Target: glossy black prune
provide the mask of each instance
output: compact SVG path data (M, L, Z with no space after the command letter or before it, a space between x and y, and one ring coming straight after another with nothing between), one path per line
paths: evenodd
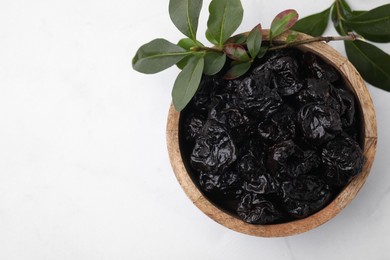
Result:
M269 149L267 164L268 169L276 176L280 178L286 178L295 177L309 173L320 165L321 160L315 151L311 150L303 150L295 144L291 139L287 141L281 142L273 146Z
M306 217L320 210L328 204L352 178L361 171L364 160L358 141L361 137L359 130L360 115L353 93L349 92L340 75L320 58L310 53L303 53L295 49L286 49L276 52L269 52L262 58L254 61L251 69L243 76L234 80L223 80L223 72L213 76L203 76L199 89L187 108L181 112L179 137L182 156L189 174L207 199L223 210L237 216L245 222L253 224L270 224L290 221Z
M284 56L273 60L269 66L269 68L276 74L273 78L273 86L278 92L282 96L288 96L292 95L296 93L301 89L303 85L300 81L298 62L292 57Z
M307 141L307 142L315 145L319 145L324 143L334 138L338 134L342 131L342 128L340 116L334 109L324 104L311 103L302 107L298 113L298 123L302 132L303 136Z
M248 223L253 224L268 224L273 223L277 221L281 218L281 214L275 207L272 202L271 202L260 195L254 194L247 194L242 197L240 202L238 205L237 212L241 219Z
M306 176L299 176L296 178L290 180L284 181L281 185L283 196L283 206L286 211L291 215L297 218L303 218L308 216L316 212L324 207L330 198L331 194L329 186L318 176L308 175Z
M334 82L338 80L340 77L339 73L331 66L321 60L315 55L313 53L307 52L304 55L304 62L305 64L308 68L309 73L316 78L326 80L330 82Z
M240 195L241 195L242 191L241 187L242 185L242 181L240 177L236 172L232 171L228 171L220 175L214 175L206 173L201 173L199 177L199 183L202 189L207 192L212 193L225 195L229 198L235 198Z
M296 115L294 111L288 107L284 107L273 114L268 118L260 122L258 126L258 130L260 135L262 139L268 143L274 143L294 138L295 134Z
M190 116L187 119L185 126L185 136L188 141L192 141L196 139L197 136L199 136L200 132L202 129L205 122L205 120L203 116L201 115L194 115L194 114Z
M362 151L357 142L349 137L340 136L326 144L322 151L322 162L324 166L324 178L331 184L337 186L342 186L348 183L352 177L358 174L361 170L364 162L364 158L362 154Z
M266 118L279 108L282 104L282 99L276 91L270 89L266 86L259 85L256 81L250 78L245 78L239 86L238 88L237 99L238 106L242 109L247 111L254 116L258 117L262 117Z
M338 110L341 119L342 125L342 127L345 128L349 127L353 124L355 116L355 105L354 98L351 94L346 91L342 89L339 89L333 88L331 92L334 97L338 102L339 103Z
M278 191L279 185L277 179L273 177L269 174L254 174L245 180L244 180L242 188L246 191L251 193L260 194L266 194L275 193Z
M208 120L203 127L200 135L196 140L191 156L191 164L198 172L206 172L210 174L222 174L225 169L236 161L236 147L227 131L225 127L213 120Z

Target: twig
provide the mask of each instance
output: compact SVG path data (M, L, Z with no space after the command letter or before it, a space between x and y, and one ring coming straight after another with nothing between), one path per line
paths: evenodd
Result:
M316 37L299 41L296 41L277 46L270 47L268 50L270 51L275 50L291 47L314 42L319 42L324 41L322 42L339 41L353 41L361 38L362 37L354 33L348 33L348 35L344 36L324 36Z

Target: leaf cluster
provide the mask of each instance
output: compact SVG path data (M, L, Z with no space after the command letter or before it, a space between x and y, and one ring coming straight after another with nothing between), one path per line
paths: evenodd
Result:
M270 30L270 38L269 42L263 42L261 24L256 25L248 34L241 34L231 37L242 22L243 10L240 0L212 0L209 6L209 16L207 24L206 37L213 47L207 47L197 39L198 21L203 2L202 0L170 0L169 7L170 18L179 31L187 37L182 39L176 44L164 39L156 39L140 47L132 61L133 67L137 71L148 74L156 73L166 69L176 64L181 71L175 81L172 92L173 103L177 111L181 111L190 101L197 90L203 74L213 75L221 71L227 63L230 66L225 74L224 79L234 79L246 73L255 59L263 56L271 45L273 39L290 29L298 19L298 13L294 10L286 10L277 15L273 21Z
M291 29L309 34L313 36L319 36L323 34L328 25L328 21L332 20L334 27L340 35L346 35L351 32L355 32L365 38L365 40L349 41L344 42L346 51L348 58L357 69L365 80L371 84L383 90L390 91L390 55L367 41L382 43L390 43L390 3L367 11L357 11L352 9L345 0L336 0L328 9L301 19Z

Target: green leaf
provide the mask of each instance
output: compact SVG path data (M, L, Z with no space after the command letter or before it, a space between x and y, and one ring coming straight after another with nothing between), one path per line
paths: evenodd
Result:
M260 49L259 54L258 52L257 58L261 58L264 57L264 56L268 50L270 48L267 46L262 46Z
M376 8L354 17L351 19L346 21L346 24L359 34L368 40L376 42L390 42L390 3Z
M354 18L361 15L366 13L368 11L362 10L356 10L352 11L352 17Z
M224 76L224 80L225 79L229 80L237 78L245 74L250 68L252 63L250 61L246 61L248 62L238 63L232 64L232 66Z
M260 50L262 42L262 31L261 24L259 24L253 28L249 34L247 40L247 47L252 58L255 58L258 54Z
M191 55L188 55L181 60L177 63L176 64L177 67L181 70L186 66L188 62L193 56L194 55L189 54Z
M209 75L213 75L217 73L224 67L226 60L226 56L224 53L212 52L208 52L205 54L204 61L204 71L203 69L204 74Z
M207 29L205 34L208 41L213 44L218 45L218 41L214 38L213 37L210 33L208 29Z
M207 24L208 28L208 33L211 38L216 40L217 44L221 47L226 40L230 37L239 26L241 24L243 16L243 9L240 0L212 0L209 7L209 16Z
M242 62L250 60L250 59L246 50L242 45L236 44L226 44L223 49L224 53L231 59L237 61Z
M177 111L181 111L190 101L196 92L199 86L201 79L204 66L204 59L203 55L194 55L188 62L184 68L179 74L174 84L172 92L172 97L174 106Z
M232 43L238 44L242 45L242 44L246 43L247 39L247 35L243 33L239 34L238 34L229 38L225 43L225 44Z
M354 65L360 73L365 80L371 84L386 91L390 91L390 57L389 55L373 45L362 41L345 41L345 45L346 51L348 58Z
M347 33L351 31L351 28L350 28L346 25L344 21L352 17L352 11L348 4L343 0L338 0L333 4L331 12L331 18L335 28L337 32L341 35L347 35Z
M323 34L327 27L331 8L329 8L319 13L314 14L301 19L297 21L297 23L292 27L292 31L293 30L305 33L315 37L320 36Z
M280 13L276 16L272 22L270 32L270 41L271 41L276 37L288 30L295 24L298 19L298 14L295 10L291 9L289 9Z
M172 21L179 30L185 35L194 40L196 40L196 34L198 25L198 21L203 1L201 0L170 0L169 5L169 11L170 17Z
M133 68L138 71L142 73L151 74L159 72L168 68L175 64L191 53L184 49L164 39L156 39L140 47L137 52L132 61Z

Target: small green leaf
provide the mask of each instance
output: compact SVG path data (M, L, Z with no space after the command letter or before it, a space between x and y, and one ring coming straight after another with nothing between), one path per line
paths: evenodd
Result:
M213 75L219 72L223 67L226 61L226 56L224 53L212 52L208 52L205 54L204 61L204 71L203 69L204 74L209 75Z
M213 37L210 33L211 32L207 29L205 34L208 41L213 44L218 45L218 41L214 38Z
M177 45L189 51L192 47L196 46L196 44L192 39L188 38L184 38L180 40Z
M249 34L247 40L247 46L250 54L252 58L255 58L258 54L260 50L262 42L262 31L261 24L259 24L253 28Z
M196 92L199 86L201 80L204 64L204 59L203 55L194 55L188 62L184 68L179 74L174 84L172 92L172 97L174 106L177 111L181 111L190 101Z
M209 16L207 24L208 28L208 33L211 38L216 40L218 45L222 47L223 43L230 37L239 26L241 24L243 16L243 9L240 0L212 0L209 6Z
M322 12L311 15L303 18L297 21L297 23L292 27L292 31L293 30L305 33L315 37L320 36L323 34L327 27L331 8L328 8Z
M259 54L258 52L257 58L261 58L264 57L264 56L268 50L270 48L267 46L262 46L260 49Z
M185 35L194 40L196 40L196 34L198 25L198 21L203 1L201 0L170 0L169 5L169 11L170 17L172 21L179 30Z
M386 91L390 91L390 55L384 52L378 48L371 44L361 41L345 41L345 45L346 51L348 58L354 65L360 73L365 80L371 84Z
M191 40L193 39L188 38L184 38L180 40L177 45L187 50L191 50L191 48L201 46L203 47L204 45L200 42L196 40L196 41Z
M224 80L225 79L229 80L237 78L245 74L250 68L252 63L250 61L246 61L248 62L238 63L232 64L232 66L224 76Z
M177 67L181 70L186 66L188 62L192 57L194 55L189 54L191 55L188 55L177 63L176 64Z
M390 3L376 8L354 17L351 19L346 21L346 24L359 34L368 40L376 42L390 42Z
M225 44L232 43L238 44L242 45L242 44L246 43L247 39L247 35L243 33L239 34L238 34L229 38L225 43Z
M156 39L140 47L137 52L132 61L133 68L137 71L142 73L151 74L159 72L168 68L175 64L191 53L184 49L164 39Z
M242 45L234 44L226 44L223 49L224 53L232 60L242 62L250 60L250 59L246 50Z
M295 24L298 19L298 14L295 10L291 9L289 9L280 13L276 16L272 22L270 32L270 41L272 42L273 39L288 30Z

